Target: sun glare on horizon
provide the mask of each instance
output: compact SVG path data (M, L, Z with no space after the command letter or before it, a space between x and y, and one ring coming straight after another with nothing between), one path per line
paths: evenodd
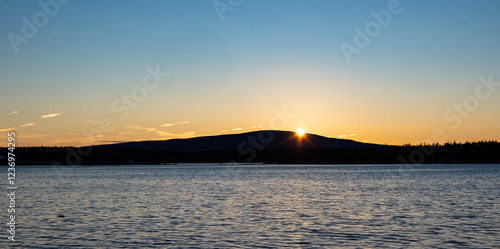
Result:
M299 137L302 137L305 133L304 129L300 128L296 131L296 132Z

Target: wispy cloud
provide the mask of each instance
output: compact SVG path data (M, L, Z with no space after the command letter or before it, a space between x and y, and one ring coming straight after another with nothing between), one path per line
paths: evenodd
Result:
M243 130L242 128L236 128L232 129L232 131L236 131Z
M117 143L123 143L128 142L130 141L118 140L114 141L116 140L111 140L109 141L94 141L97 143L110 143L108 144Z
M177 125L187 124L191 122L187 121L180 121L182 122L167 123L160 125L162 127L169 127Z
M164 136L165 137L173 135L172 134L168 132L162 131L157 131L157 134L160 136Z
M346 137L350 137L358 135L356 134L352 134L348 135L338 135L338 137L342 138Z
M155 132L158 136L162 137L175 138L183 138L190 137L194 136L195 132L188 132L180 134L172 133L164 131L159 130L155 128L149 128L133 125L125 125L125 127L132 129L138 130L142 130L148 132ZM129 132L123 132L119 135L129 134ZM180 123L182 122L177 122Z
M1 129L0 128L0 132L9 131L16 129L16 127L11 128Z
M15 129L20 128L31 126L35 126L37 124L33 123L29 123L21 125L18 127L14 127L10 128L0 129L0 132L15 130Z
M37 125L34 123L26 123L28 124L24 124L19 127L25 127Z
M125 127L133 129L138 129L140 130L145 129L143 127L131 125L126 125Z
M16 111L11 111L13 112L8 113L8 115L18 114L20 112Z
M99 121L91 120L87 120L87 122L95 124L100 124L100 122Z
M163 131L156 131L157 135L161 136L161 137L178 138L186 138L193 137L196 133L193 131L187 132L180 134L176 134Z
M48 114L44 115L41 115L41 118L52 118L60 115L66 113L66 111L61 111L63 112L53 113Z
M186 132L181 135L183 137L190 138L188 137L193 137L197 134L196 133L195 131L189 131L191 132Z

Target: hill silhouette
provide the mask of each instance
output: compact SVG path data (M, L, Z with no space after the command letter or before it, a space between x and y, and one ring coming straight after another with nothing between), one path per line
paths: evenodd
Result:
M494 141L486 141L458 143L408 145L398 146L382 145L363 143L345 139L330 138L312 134L308 134L299 138L294 132L284 131L259 131L245 133L170 140L130 142L95 146L73 147L16 147L16 165L108 165L131 164L137 165L146 164L179 163L288 163L315 164L371 164L375 163L392 164L453 163L500 163L500 142ZM0 164L7 165L7 158L0 156Z
M258 147L264 147L270 149L287 149L294 148L325 149L354 148L358 149L379 146L375 144L363 143L346 139L342 139L330 138L313 134L306 134L302 137L298 137L295 132L274 130L265 130L236 134L209 136L181 139L177 139L150 141L127 142L123 143L95 146L105 148L123 148L162 151L182 151L186 152L199 151L212 151L233 150L242 149L253 146Z

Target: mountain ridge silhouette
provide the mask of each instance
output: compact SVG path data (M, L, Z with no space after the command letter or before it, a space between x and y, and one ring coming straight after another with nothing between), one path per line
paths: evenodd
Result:
M276 149L301 148L328 149L351 148L365 148L379 146L378 144L365 143L347 139L331 138L314 134L307 133L300 138L295 132L290 131L270 130L262 130L235 134L227 134L189 138L162 140L136 141L95 146L106 148L125 148L149 150L162 151L184 151L188 152L197 151L211 151L234 150L242 149L252 147L262 148L263 145L265 148Z

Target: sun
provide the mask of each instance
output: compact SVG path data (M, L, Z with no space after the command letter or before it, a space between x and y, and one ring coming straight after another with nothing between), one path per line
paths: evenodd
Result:
M302 137L305 133L305 131L301 128L299 128L296 132L299 137Z

